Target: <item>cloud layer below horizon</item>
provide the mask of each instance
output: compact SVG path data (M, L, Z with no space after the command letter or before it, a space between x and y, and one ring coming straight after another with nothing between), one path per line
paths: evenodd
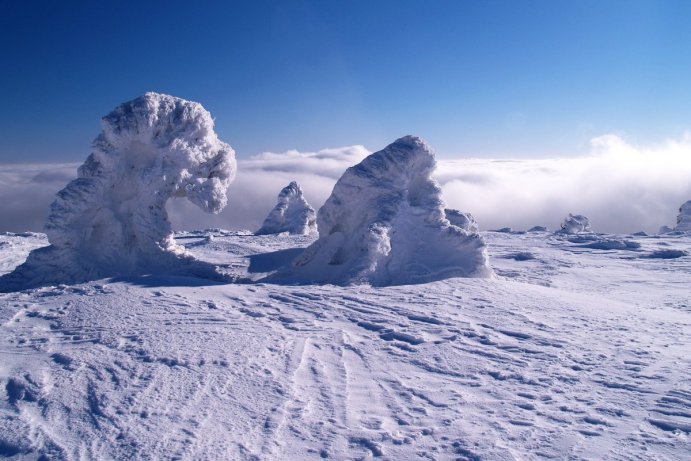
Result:
M662 225L674 225L678 207L691 197L691 134L686 134L680 139L667 141L655 146L634 146L611 134L592 139L591 152L584 156L573 158L499 160L483 159L440 159L435 177L442 186L443 196L449 207L473 213L484 230L505 227L526 229L536 225L544 225L554 229L568 213L584 214L590 218L595 231L618 233L641 231L654 232ZM282 153L266 153L239 160L237 179L229 186L229 206L219 215L207 215L182 198L168 204L169 215L175 229L196 229L213 227L256 230L275 203L278 192L293 179L300 183L309 202L317 209L326 200L334 184L346 168L357 163L370 153L362 146L351 146L308 153L289 151ZM77 164L43 164L39 165L0 165L0 231L41 231L55 193L76 176Z

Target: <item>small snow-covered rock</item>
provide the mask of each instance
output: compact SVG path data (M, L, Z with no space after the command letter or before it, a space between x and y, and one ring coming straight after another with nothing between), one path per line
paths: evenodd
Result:
M662 225L658 231L658 234L664 234L672 232L674 232L674 229L666 225Z
M687 232L691 231L691 200L690 200L681 205L679 209L679 214L677 218L677 222L676 226L674 230L683 232Z
M543 226L535 226L527 230L527 232L532 232L530 233L537 232L548 232L549 230L547 227Z
M45 227L51 245L32 252L24 265L0 282L0 290L27 287L48 283L72 283L106 276L151 273L165 274L214 275L213 266L197 262L175 243L165 207L170 197L185 197L206 212L219 213L227 203L226 191L235 174L236 164L233 148L219 140L214 130L211 115L199 104L163 94L148 93L119 106L101 120L102 131L93 142L93 151L78 171L78 177L57 194Z
M465 230L469 232L479 232L479 226L477 222L474 218L472 214L458 211L458 210L446 208L445 210L445 215L448 221L453 225Z
M434 153L419 137L406 136L364 159L361 163L349 168L337 182L330 196L318 212L317 218L319 237L293 264L288 278L303 282L323 282L339 284L364 283L381 286L420 283L452 277L489 277L491 273L485 241L480 235L451 224L445 215L440 186L430 177L435 167Z
M609 239L602 239L581 245L581 248L587 248L601 250L638 250L641 246L640 244L634 241L624 240L620 240L611 238Z
M582 215L577 215L569 214L565 219L561 225L561 232L567 234L576 234L584 232L590 232L591 228L589 219Z
M262 226L254 235L276 234L286 232L293 234L308 235L315 234L317 230L316 223L316 215L315 211L305 199L302 190L297 182L293 181L289 185L282 189L278 196L278 202L265 219Z

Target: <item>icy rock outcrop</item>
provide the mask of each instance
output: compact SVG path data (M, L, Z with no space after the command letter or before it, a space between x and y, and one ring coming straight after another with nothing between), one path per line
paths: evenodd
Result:
M458 210L446 208L445 211L445 215L447 219L451 224L467 231L475 233L479 232L479 226L477 222L471 214L458 211Z
M316 223L316 215L315 211L304 198L302 190L297 182L293 181L289 185L282 189L278 196L278 202L265 219L262 226L254 235L276 234L286 232L292 234L307 235L316 234L317 230Z
M674 229L676 231L687 232L691 232L691 200L690 200L681 205L679 209L679 214L677 218L677 223Z
M337 182L330 196L318 212L317 218L319 238L294 261L288 278L300 282L322 282L338 284L367 283L378 286L420 283L452 277L487 277L492 275L485 242L480 235L452 225L445 215L440 186L430 177L436 165L434 155L426 144L418 137L406 136L364 159L361 163L349 168Z
M590 222L588 218L582 215L577 215L569 214L565 219L561 225L560 233L571 234L576 234L586 232L590 232Z
M217 213L227 204L226 190L235 176L236 165L233 148L219 140L214 130L212 117L200 104L158 93L148 93L118 107L101 120L102 131L93 142L93 151L78 171L78 177L57 194L45 227L51 245L32 252L25 264L0 282L0 289L59 283L71 283L114 275L130 275L148 273L217 276L214 267L195 260L174 242L165 207L170 197L185 197L206 212Z

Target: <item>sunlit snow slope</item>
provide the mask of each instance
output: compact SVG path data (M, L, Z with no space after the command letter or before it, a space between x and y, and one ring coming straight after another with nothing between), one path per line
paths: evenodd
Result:
M376 459L498 460L515 459L687 459L691 450L691 255L691 237L571 236L540 233L485 233L497 279L453 279L427 284L381 288L325 285L217 284L196 278L143 276L0 294L0 455L21 459L233 459L245 460ZM177 234L176 241L204 261L224 264L226 271L243 280L262 279L313 241L305 236L257 236L217 231ZM36 236L0 235L0 260L19 264L31 247L47 243Z

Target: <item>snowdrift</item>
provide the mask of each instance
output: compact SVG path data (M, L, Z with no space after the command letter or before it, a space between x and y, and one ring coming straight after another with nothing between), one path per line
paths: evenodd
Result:
M367 283L378 286L420 283L452 277L487 277L491 275L485 241L479 234L451 224L446 216L440 188L431 176L435 166L435 158L429 147L418 137L407 136L399 139L382 150L369 156L360 163L348 169L335 185L331 195L319 211L317 218L319 238L294 261L288 275L277 275L299 282L344 284Z
M679 209L679 214L677 218L677 222L676 226L674 230L684 232L691 232L691 200L690 200L681 205Z
M586 232L590 232L591 228L590 224L590 220L585 216L581 215L574 215L570 213L565 219L562 224L560 232L567 234L576 234Z
M219 140L214 130L211 115L199 104L163 94L148 93L118 107L102 119L102 130L93 143L93 151L78 171L78 177L57 194L45 227L51 245L32 252L26 262L14 272L0 279L0 290L20 289L44 284L71 283L108 276L153 273L219 277L214 266L196 261L174 242L165 207L166 202L172 197L184 197L207 212L218 213L227 203L226 191L235 174L236 166L233 148Z
M277 234L287 232L291 234L309 235L317 233L316 216L315 211L306 200L303 195L303 192L298 182L292 181L289 185L282 189L278 196L278 200L276 205L271 211L264 221L262 226L254 235L258 235Z

